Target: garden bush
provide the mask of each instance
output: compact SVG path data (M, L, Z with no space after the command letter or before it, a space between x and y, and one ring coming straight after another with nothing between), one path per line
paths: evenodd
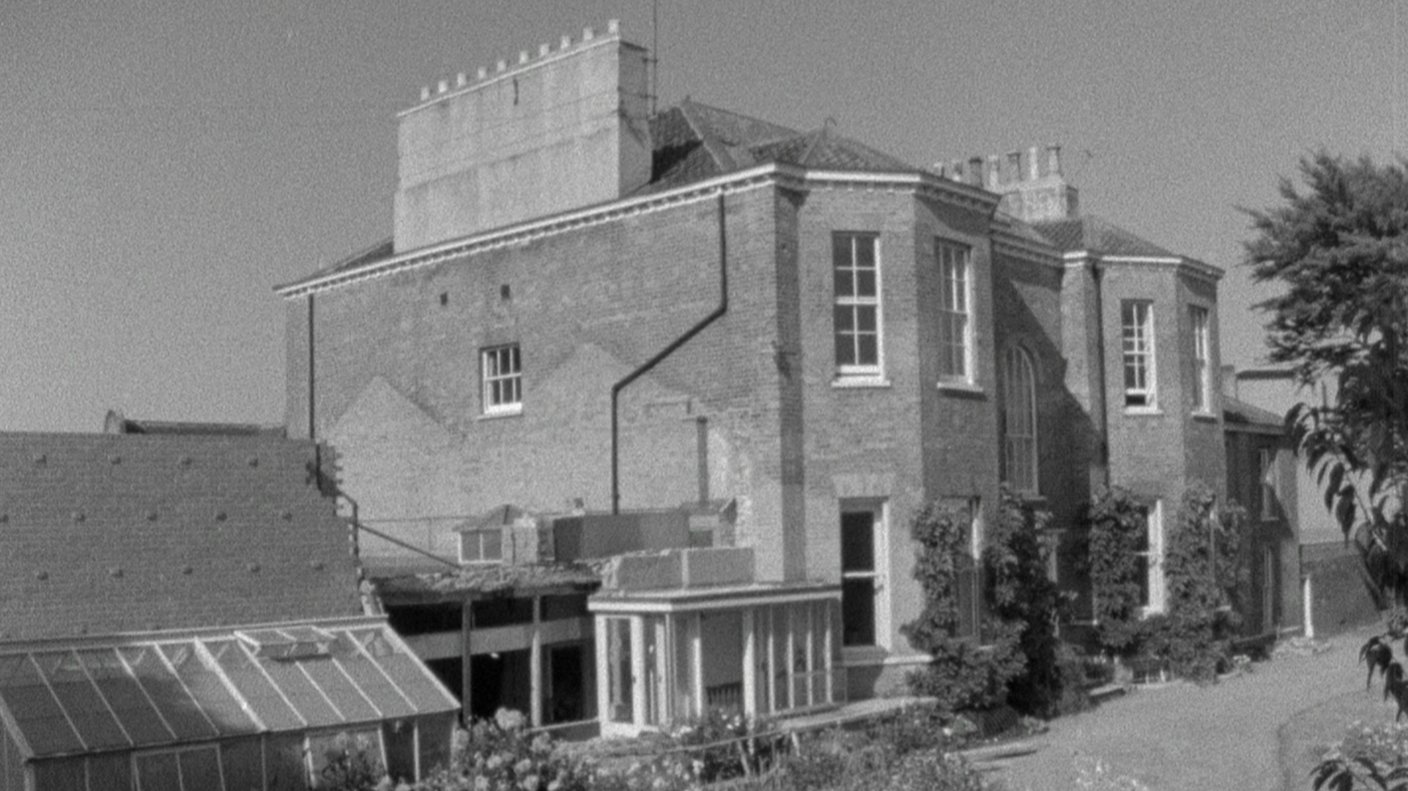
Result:
M1219 509L1215 492L1197 481L1188 487L1176 516L1165 521L1163 568L1166 596L1164 613L1146 614L1141 604L1145 567L1139 554L1147 549L1146 503L1123 489L1115 488L1100 493L1087 509L1087 560L1092 583L1098 639L1102 648L1112 656L1151 661L1169 669L1174 675L1200 681L1209 680L1230 665L1230 645L1240 621L1235 608L1237 592L1248 575L1240 544L1245 514L1236 506Z
M916 694L934 697L946 712L989 708L1008 703L1026 714L1052 715L1060 709L1065 683L1058 655L1057 625L1069 602L1048 575L1049 546L1049 515L1004 488L994 521L981 552L983 611L977 636L960 634L960 586L971 557L969 529L974 517L968 507L934 502L921 509L912 520L912 536L919 545L914 573L926 596L921 616L901 629L913 646L931 655L930 664L909 676L910 687Z

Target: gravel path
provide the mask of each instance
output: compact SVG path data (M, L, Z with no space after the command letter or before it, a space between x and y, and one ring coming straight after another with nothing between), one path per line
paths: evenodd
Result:
M1353 718L1370 719L1375 713L1390 721L1394 713L1373 693L1365 693L1362 669L1356 665L1358 647L1373 630L1361 630L1331 639L1329 650L1313 655L1285 655L1254 665L1252 671L1203 688L1181 682L1157 688L1140 688L1125 697L1106 702L1094 711L1052 721L1050 731L1034 739L1035 752L1003 761L992 774L1005 777L1009 791L1061 791L1078 788L1079 773L1102 760L1115 775L1131 776L1156 791L1194 791L1202 789L1235 789L1239 791L1310 791L1310 782L1304 774L1313 763L1311 748L1336 740Z

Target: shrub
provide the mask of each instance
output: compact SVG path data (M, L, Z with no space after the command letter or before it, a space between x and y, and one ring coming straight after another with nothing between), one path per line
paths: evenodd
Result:
M593 787L591 767L587 764L556 754L551 738L544 734L530 736L526 731L526 718L518 712L500 708L492 720L474 720L468 729L456 731L453 739L450 765L429 776L414 787L426 791L485 791L501 789L520 791L584 791Z
M1313 774L1314 788L1351 789L1355 788L1378 789L1402 789L1408 781L1408 725L1396 723L1371 726L1356 722L1347 729L1346 736L1329 750Z
M1230 642L1240 621L1233 607L1236 593L1247 575L1241 552L1243 512L1234 506L1218 510L1214 491L1195 481L1186 492L1176 519L1166 522L1163 568L1166 593L1166 612L1145 616L1140 600L1144 568L1139 559L1147 534L1145 506L1137 497L1117 488L1099 494L1088 510L1088 554L1100 645L1112 655L1152 660L1181 677L1209 681L1230 662Z
M1069 602L1046 573L1051 550L1047 528L1050 516L1004 488L995 520L981 554L984 606L978 635L960 635L960 588L971 563L969 531L973 516L968 508L933 502L921 510L912 521L912 536L919 545L914 573L925 593L925 605L918 619L901 628L913 646L932 655L930 664L909 676L910 688L917 694L935 697L946 712L987 708L1009 702L1023 712L1047 715L1057 711L1065 683L1057 655L1056 626Z

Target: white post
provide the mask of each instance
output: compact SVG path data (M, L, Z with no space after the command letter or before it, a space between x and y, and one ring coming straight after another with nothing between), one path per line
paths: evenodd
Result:
M793 626L795 612L792 604L784 605L786 634L785 651L786 682L788 686L788 699L789 708L798 708L798 703L796 699L796 686L794 682L795 666L795 630Z
M705 715L707 701L703 673L702 620L702 614L696 613L691 620L693 624L690 647L691 651L691 673L694 679L694 699L696 715L701 718Z
M609 658L609 646L610 640L606 617L597 614L594 619L596 670L597 719L602 723L611 722L611 701L610 697L611 673Z
M530 721L533 727L542 727L544 705L542 640L541 633L541 597L536 596L532 598L532 617L530 655Z
M743 647L743 681L742 685L743 709L745 716L751 719L757 717L756 692L757 687L756 680L756 646L754 616L754 608L750 606L744 609L742 613L742 627L744 640Z
M777 673L776 669L775 628L774 608L769 605L767 620L767 642L768 702L768 713L773 714L777 713L776 696L776 683Z
M825 674L826 703L835 703L834 676L835 671L833 657L832 600L826 600L823 604L823 648L824 652L823 663Z
M647 721L647 682L644 631L644 619L640 616L631 616L630 621L631 660L633 716L633 725L638 728Z
M1313 585L1312 578L1308 575L1303 578L1303 612L1304 634L1306 638L1315 638L1315 633L1313 611Z

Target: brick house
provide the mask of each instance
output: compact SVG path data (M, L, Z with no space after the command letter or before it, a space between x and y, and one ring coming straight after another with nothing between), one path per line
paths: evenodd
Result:
M838 672L839 681L802 709L889 691L925 659L899 632L921 610L908 534L909 514L939 498L970 508L976 552L1003 482L1044 502L1068 526L1097 484L1122 484L1152 499L1152 547L1192 479L1226 490L1216 330L1218 270L1080 213L1055 148L919 169L825 127L807 133L688 100L651 116L646 50L623 39L614 24L603 37L588 33L430 91L401 115L394 238L277 289L288 305L287 429L326 440L338 447L343 488L358 500L362 523L396 540L447 549L459 524L507 503L544 515L675 509L682 503L727 503L729 544L750 552L719 579L717 612L698 613L673 598L689 560L668 561L655 590L629 581L592 597L598 670L645 686L649 667L622 674L604 643L624 647L637 664L657 635L681 663L660 659L659 676L685 678L708 618L737 616L724 631L741 634L745 710L777 713L775 674L804 645L806 673ZM816 590L805 616L771 608L808 585Z
M0 791L77 791L81 789L300 789L318 787L326 749L342 731L361 738L395 777L412 778L447 760L457 703L381 617L365 615L355 559L348 551L348 528L318 486L321 451L315 443L255 428L124 421L118 416L106 434L0 434L0 691Z

